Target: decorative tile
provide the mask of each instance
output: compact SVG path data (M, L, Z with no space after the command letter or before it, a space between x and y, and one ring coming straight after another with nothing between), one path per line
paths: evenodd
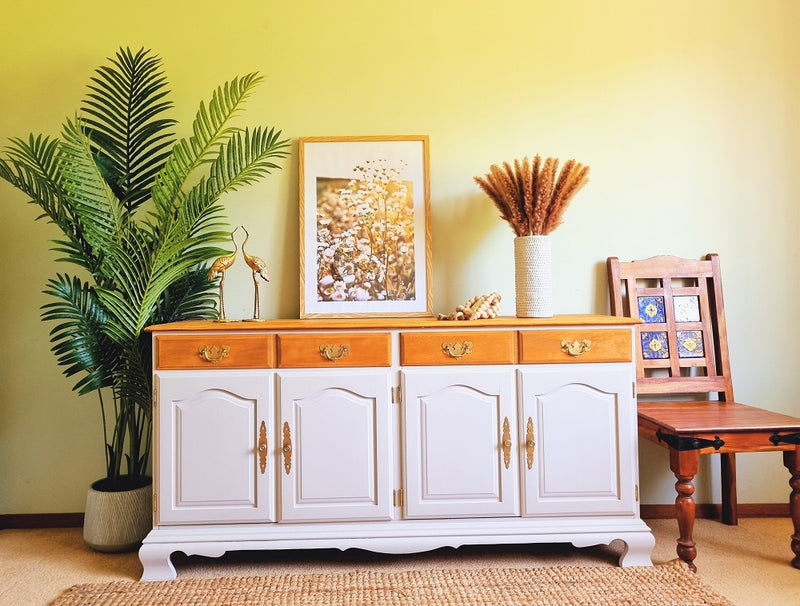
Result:
M693 296L677 296L673 297L674 315L676 322L700 322L699 297L695 295Z
M678 343L678 356L681 358L704 358L704 352L703 336L701 330L693 330L689 331L677 331L676 335Z
M639 317L646 323L665 323L665 309L663 296L642 296L638 298L638 307Z
M669 359L669 348L666 332L640 332L641 339L642 357L645 359Z

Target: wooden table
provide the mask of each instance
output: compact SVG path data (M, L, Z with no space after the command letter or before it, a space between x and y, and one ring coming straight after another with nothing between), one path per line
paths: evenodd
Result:
M698 472L699 455L713 453L783 451L783 461L791 476L789 483L791 490L789 502L794 531L791 540L791 548L794 554L792 565L800 569L800 425L797 418L737 403L710 401L694 402L640 402L638 404L638 418L639 436L669 449L671 470L676 476L676 514L680 535L678 539L677 554L693 570L697 570L693 562L697 554L693 533L695 515L694 486L691 482Z

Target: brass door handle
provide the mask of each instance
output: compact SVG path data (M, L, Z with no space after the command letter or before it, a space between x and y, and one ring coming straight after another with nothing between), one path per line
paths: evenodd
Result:
M284 469L287 476L291 470L292 446L291 441L291 431L288 422L284 422L283 429L283 443L282 448L284 459Z
M561 341L561 351L574 357L578 357L584 353L590 351L592 343L590 339L584 339L580 341L576 340L570 342L567 338Z
M267 443L267 436L266 425L263 420L260 425L259 434L258 450L260 469L262 476L266 470L268 446Z
M529 470L532 468L534 457L535 442L533 425L531 416L527 419L526 434L526 458L527 466Z
M335 362L348 355L349 353L349 344L336 344L332 345L324 344L319 347L320 355L330 361Z
M459 359L471 353L472 353L473 343L470 341L465 341L462 343L456 342L454 343L442 342L442 349L445 354L455 359Z
M509 468L510 462L512 442L510 436L510 425L508 417L505 417L503 425L503 429L501 441L503 454L503 459L506 470Z
M200 358L207 362L214 364L227 357L228 357L230 351L230 347L225 345L212 345L208 346L200 346L198 349L198 354Z

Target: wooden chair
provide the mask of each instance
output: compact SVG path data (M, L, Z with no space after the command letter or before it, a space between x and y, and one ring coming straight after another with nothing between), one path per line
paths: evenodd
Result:
M659 256L644 260L622 262L611 256L607 262L612 315L639 318L636 345L639 436L669 449L671 471L677 477L675 511L680 535L677 542L677 554L694 571L697 552L693 538L695 511L693 479L698 472L699 454L719 453L722 467L722 521L731 525L738 522L736 494L735 452L783 451L783 462L791 474L789 506L794 529L791 539L792 565L800 569L800 419L736 402L733 397L719 259L715 253L700 261L669 256Z

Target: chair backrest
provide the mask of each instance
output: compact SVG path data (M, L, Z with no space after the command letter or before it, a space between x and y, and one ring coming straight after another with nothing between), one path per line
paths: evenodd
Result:
M641 394L716 394L720 401L733 401L719 259L717 254L709 254L701 261L670 256L660 256L622 263L615 257L608 258L607 267L612 315L638 318L643 322L637 326L636 354L637 360L637 391Z

